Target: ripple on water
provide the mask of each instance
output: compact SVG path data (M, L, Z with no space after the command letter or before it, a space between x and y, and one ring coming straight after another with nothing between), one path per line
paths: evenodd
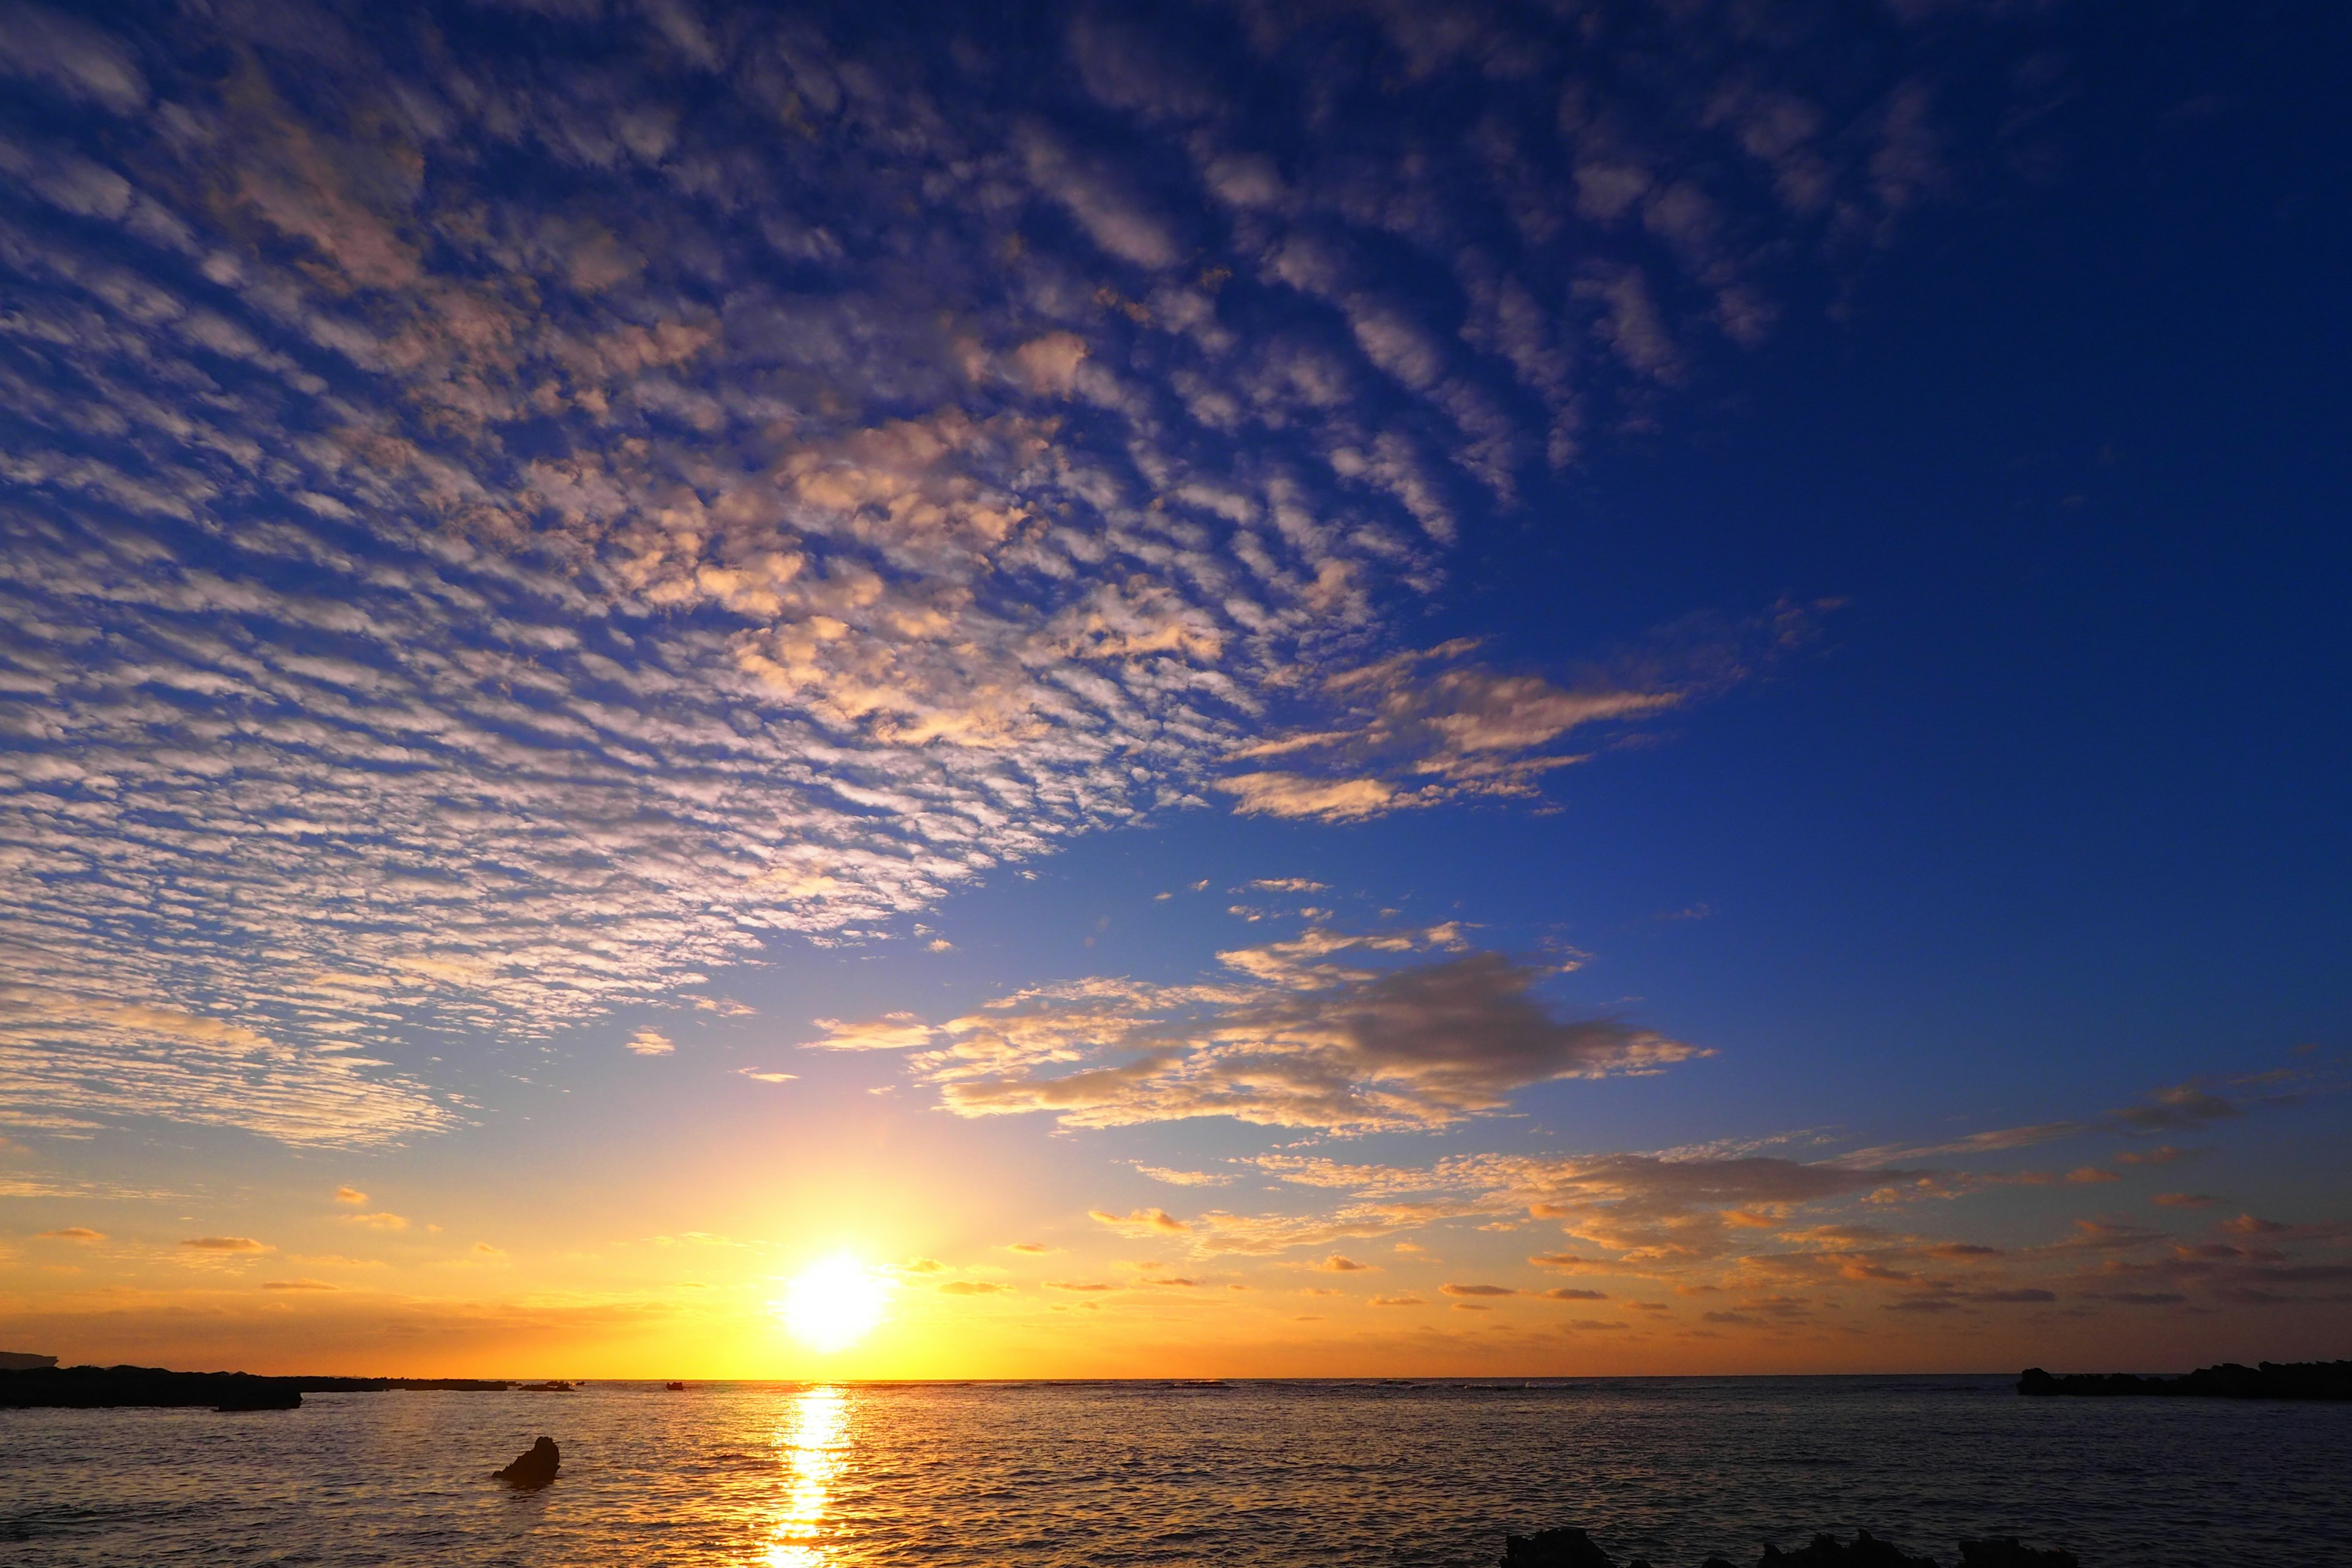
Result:
M2352 1459L2352 1407L2198 1401L2029 1401L2007 1394L2007 1380L1937 1378L1151 1384L705 1385L682 1401L654 1384L598 1384L560 1402L521 1394L414 1393L310 1395L302 1410L225 1416L207 1411L0 1412L0 1561L30 1568L197 1563L741 1564L749 1568L864 1568L866 1564L1231 1565L1360 1563L1461 1568L1495 1562L1505 1531L1582 1523L1614 1551L1678 1568L1715 1552L1750 1562L1761 1543L1862 1527L1948 1562L1959 1535L2004 1532L2074 1549L2088 1568L2207 1564L2254 1552L2268 1565L2352 1563L2352 1528L2338 1480ZM543 1493L509 1493L488 1476L544 1431L563 1446L562 1478Z

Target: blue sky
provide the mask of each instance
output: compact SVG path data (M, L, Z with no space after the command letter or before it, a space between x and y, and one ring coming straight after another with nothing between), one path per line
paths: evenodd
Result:
M851 1372L1993 1366L2063 1351L2166 1358L2325 1352L2352 1273L2344 1253L2346 540L2343 22L2305 6L1958 4L740 9L582 5L8 11L0 160L6 697L0 938L8 1330L104 1355L350 1355L496 1366L534 1323L601 1368L791 1371L765 1306L797 1260L847 1247L918 1301ZM1589 1274L1596 1317L1545 1318Z

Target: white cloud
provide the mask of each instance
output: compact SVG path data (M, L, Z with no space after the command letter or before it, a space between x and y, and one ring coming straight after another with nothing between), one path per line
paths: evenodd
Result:
M874 1019L854 1022L825 1018L812 1020L825 1034L819 1038L803 1042L803 1048L854 1050L911 1049L930 1044L937 1032L913 1013L895 1012Z

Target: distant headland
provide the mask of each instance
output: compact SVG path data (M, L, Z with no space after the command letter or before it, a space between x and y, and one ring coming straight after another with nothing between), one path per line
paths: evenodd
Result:
M55 1357L0 1352L0 1408L214 1407L224 1412L298 1408L305 1393L362 1393L392 1390L504 1391L517 1386L511 1380L312 1376L263 1376L241 1373L193 1373L132 1365L58 1367Z
M2278 1363L2264 1362L2252 1367L2231 1362L2200 1369L2179 1377L2140 1376L2128 1373L2084 1373L2054 1375L2040 1368L2027 1368L2016 1384L2019 1394L2032 1395L2150 1396L2325 1400L2352 1399L2352 1360L2322 1363Z

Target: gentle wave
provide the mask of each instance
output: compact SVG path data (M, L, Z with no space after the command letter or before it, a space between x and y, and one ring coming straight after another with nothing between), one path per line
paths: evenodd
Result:
M2340 1485L2352 1456L2352 1406L2221 1402L2020 1399L2003 1377L943 1384L872 1385L590 1384L575 1394L408 1393L310 1395L299 1411L227 1415L195 1409L0 1412L0 1560L32 1567L215 1563L452 1565L741 1564L770 1568L961 1565L1493 1564L1506 1532L1577 1523L1624 1561L1637 1554L1669 1568L1861 1527L1950 1563L1960 1536L1999 1532L2074 1550L2088 1568L2352 1563L2352 1521ZM562 1478L543 1493L510 1493L488 1478L543 1432L563 1447Z

